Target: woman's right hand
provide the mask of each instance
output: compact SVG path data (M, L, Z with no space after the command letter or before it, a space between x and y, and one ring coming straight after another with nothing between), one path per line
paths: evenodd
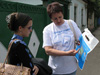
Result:
M39 70L39 68L38 67L34 65L33 72L34 70L34 74L32 75L37 75L37 74Z
M76 54L77 53L78 53L80 49L77 50L73 49L69 51L68 50L68 55L71 56L75 56Z

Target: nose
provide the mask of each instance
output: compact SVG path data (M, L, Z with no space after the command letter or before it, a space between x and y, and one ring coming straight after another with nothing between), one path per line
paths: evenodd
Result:
M58 17L57 22L60 22L60 19Z

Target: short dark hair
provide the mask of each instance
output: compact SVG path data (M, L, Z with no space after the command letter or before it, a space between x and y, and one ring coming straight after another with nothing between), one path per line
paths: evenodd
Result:
M7 24L8 22L8 28L12 31L16 32L17 31L19 26L25 27L30 20L31 20L33 19L26 14L22 13L16 13L18 12L14 13L13 13L7 16L6 18ZM8 20L9 21L7 21L7 20Z
M63 12L61 4L58 2L54 2L50 4L47 6L47 12L50 18L52 18L52 14L55 13L57 13L62 12L63 14Z

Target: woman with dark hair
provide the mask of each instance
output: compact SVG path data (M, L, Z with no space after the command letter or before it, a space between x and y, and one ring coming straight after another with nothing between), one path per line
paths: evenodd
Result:
M47 12L52 22L53 23L51 23L44 28L43 33L43 47L45 50L46 54L50 55L49 56L49 60L48 62L49 66L53 69L53 75L76 75L77 67L77 63L75 57L76 53L78 53L79 49L77 50L74 49L74 44L75 40L74 35L69 26L67 22L68 21L62 18L64 17L63 14L62 6L61 4L57 2L54 2L50 4L47 7ZM74 28L76 35L76 39L78 40L81 34L81 32L76 23L72 20L71 21L71 22Z
M19 66L19 65L23 64L23 66L28 67L31 69L31 75L37 75L37 74L39 70L37 66L33 64L32 60L33 56L28 48L26 44L23 40L24 37L28 37L29 35L32 31L32 18L27 15L23 13L13 13L9 15L6 17L6 20L8 24L8 28L12 31L14 32L14 34L12 38L11 39L10 44L14 39L18 39L14 41L11 47L9 55L9 64L15 65Z

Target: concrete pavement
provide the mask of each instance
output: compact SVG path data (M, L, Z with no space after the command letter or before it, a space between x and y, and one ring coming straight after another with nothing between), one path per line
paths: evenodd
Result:
M89 53L87 57L87 60L83 69L84 70L80 70L79 67L76 75L100 75L100 42L99 43L92 52ZM96 28L98 29L94 31L93 34L96 38L100 41L100 27L98 28Z

